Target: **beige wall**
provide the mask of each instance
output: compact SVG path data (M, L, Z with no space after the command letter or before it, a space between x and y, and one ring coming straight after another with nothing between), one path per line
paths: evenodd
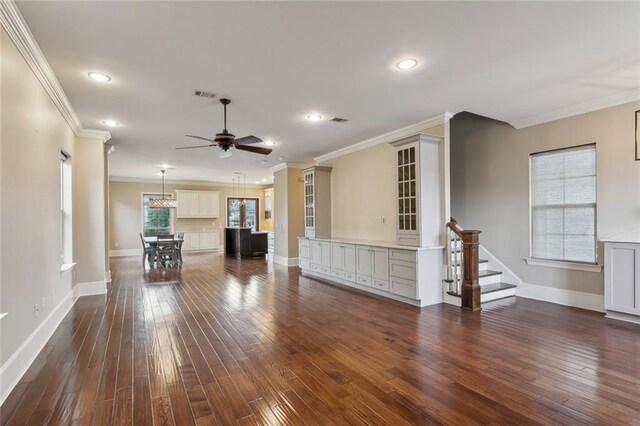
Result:
M304 236L304 200L303 196L304 192L303 175L301 169L291 167L274 172L274 246L275 254L278 258L285 259L298 258L298 237Z
M105 231L105 158L104 145L101 140L94 139L78 138L73 158L73 174L74 178L73 199L74 261L78 262L76 269L76 282L81 283L93 283L105 280L105 272L107 268L105 261L106 236Z
M142 193L161 193L161 182L159 177L157 182L127 182L112 180L109 185L109 233L110 250L124 250L141 249L139 234L142 230ZM220 217L216 219L174 219L174 231L193 231L216 230L220 232L221 243L223 243L224 234L223 230L226 225L226 197L233 196L234 192L232 185L200 183L181 183L174 182L165 184L165 192L169 193L178 190L201 190L220 191ZM262 230L264 223L264 192L262 186L246 186L246 196L259 198L260 220L259 224ZM244 191L239 195L237 186L235 190L236 196L240 196Z
M634 111L640 109L640 102L636 102L518 130L508 125L475 116L457 115L451 121L451 140L452 214L463 227L482 229L481 243L527 283L603 295L603 274L527 265L523 259L529 257L529 154L541 151L595 142L597 153L597 238L609 237L640 225L640 161L634 161ZM600 246L598 262L602 263L602 250Z
M0 320L0 365L4 363L33 332L71 290L73 286L71 273L61 278L59 271L61 264L60 186L59 172L60 152L63 148L71 157L75 165L75 136L3 29L0 33L0 100L1 104L0 133L1 142L0 185L1 222L0 295L0 312L9 312L8 316ZM33 304L40 303L43 297L47 300L36 317Z
M394 242L396 238L396 196L395 181L396 165L395 148L389 144L385 143L326 161L320 165L332 167L331 180L332 236L339 237ZM439 136L444 136L444 125L439 125L420 132ZM381 222L381 216L386 218L386 223Z

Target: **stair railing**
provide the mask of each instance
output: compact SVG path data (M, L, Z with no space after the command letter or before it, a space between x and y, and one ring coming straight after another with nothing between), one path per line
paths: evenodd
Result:
M473 310L480 310L479 262L478 248L479 246L479 235L481 231L475 230L468 230L462 229L454 218L450 218L450 221L446 224L447 236L446 252L447 260L447 279L444 281L448 283L450 294L460 295L462 300L461 308Z

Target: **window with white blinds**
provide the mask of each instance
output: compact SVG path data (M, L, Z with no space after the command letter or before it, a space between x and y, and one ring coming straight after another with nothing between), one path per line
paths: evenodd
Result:
M595 144L576 147L530 155L530 194L531 216L531 257L539 259L596 263L596 155Z

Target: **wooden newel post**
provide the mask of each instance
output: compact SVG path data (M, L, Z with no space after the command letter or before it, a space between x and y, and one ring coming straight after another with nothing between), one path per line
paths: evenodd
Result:
M481 291L479 283L479 235L481 231L475 230L463 230L462 235L464 270L464 277L461 289L462 295L462 308L475 311L481 309Z

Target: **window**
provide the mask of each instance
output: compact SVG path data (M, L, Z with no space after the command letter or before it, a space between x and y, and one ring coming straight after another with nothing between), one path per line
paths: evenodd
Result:
M72 242L73 238L72 227L72 170L70 156L61 151L60 162L60 204L61 214L60 218L61 232L61 260L62 264L67 264L72 262Z
M256 198L245 198L229 197L227 200L227 226L232 227L251 227L253 231L259 231L259 219L258 215L259 205L259 200Z
M172 216L170 208L149 208L149 200L156 198L162 198L163 194L151 194L145 193L143 196L143 235L146 237L172 233Z
M530 157L531 253L532 258L563 261L596 263L596 155L595 144L533 154Z

